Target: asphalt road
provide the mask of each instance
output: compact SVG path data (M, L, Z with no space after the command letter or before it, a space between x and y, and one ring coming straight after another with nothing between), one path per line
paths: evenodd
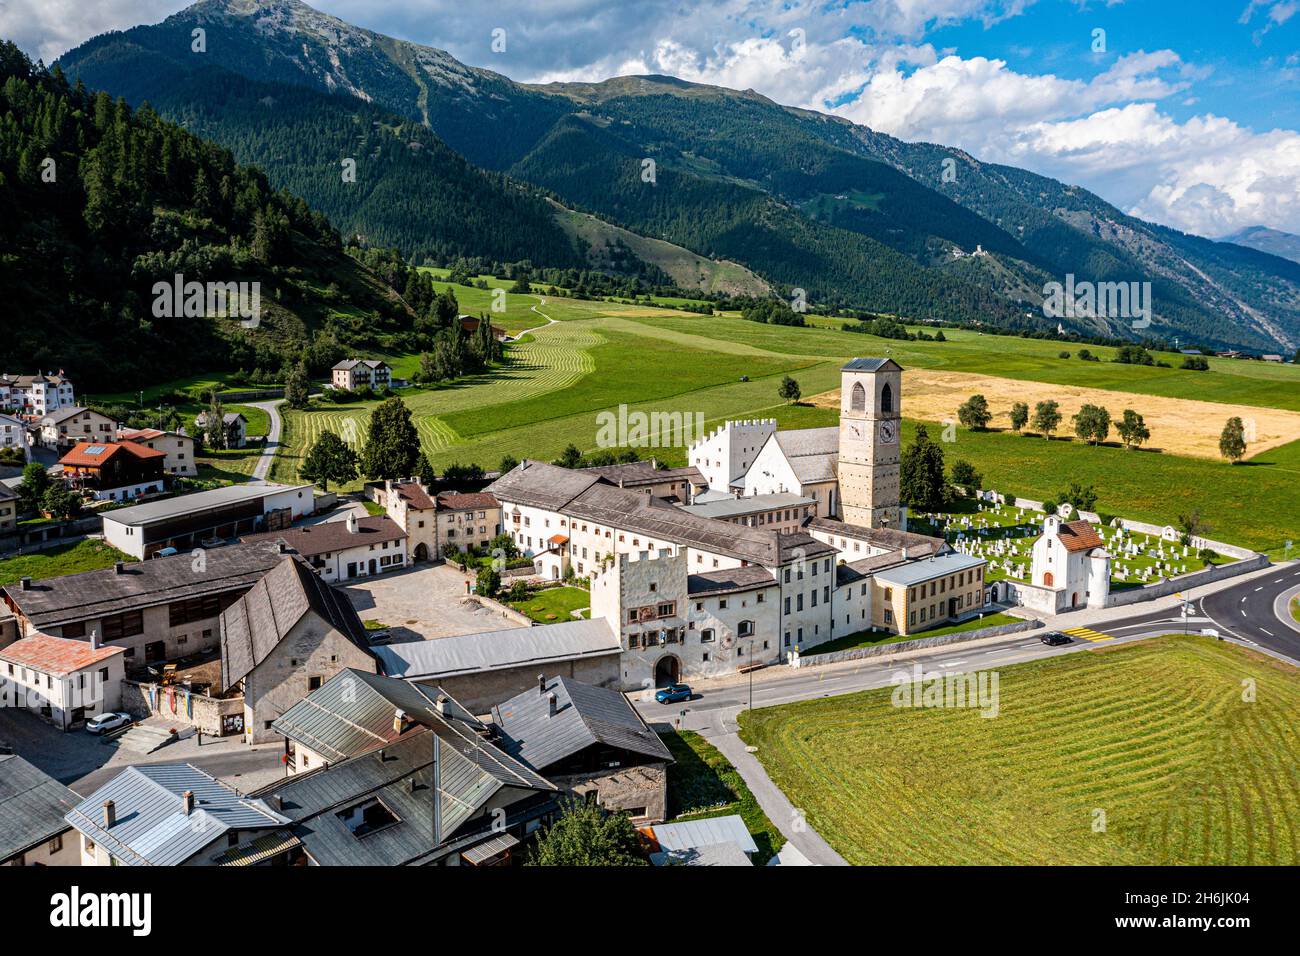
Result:
M1279 598L1300 586L1300 561L1289 566L1279 567L1272 573L1225 588L1203 598L1198 602L1200 612L1215 622L1215 626L1245 641L1251 642L1300 662L1300 631L1290 622L1289 611Z
M267 402L252 402L248 403L250 407L261 409L267 413L269 418L269 425L263 449L252 474L251 480L255 482L265 481L268 475L280 443L282 427L282 421L277 408L284 400L280 399Z

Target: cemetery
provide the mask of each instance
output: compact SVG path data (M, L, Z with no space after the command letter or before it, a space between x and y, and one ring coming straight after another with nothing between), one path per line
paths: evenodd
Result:
M908 515L908 530L944 537L960 553L984 558L988 562L985 579L990 582L1002 580L1030 583L1032 578L1031 562L1033 546L1042 533L1046 512L1002 501L965 500L958 502L958 509L950 512L920 512ZM1216 565L1232 563L1236 558L1183 543L1181 534L1168 527L1161 536L1128 529L1116 518L1106 525L1091 520L1111 561L1111 591L1118 591L1150 584ZM1056 512L1066 519L1084 518L1066 503Z

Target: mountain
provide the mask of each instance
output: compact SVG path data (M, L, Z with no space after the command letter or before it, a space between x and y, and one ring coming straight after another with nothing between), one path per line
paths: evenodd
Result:
M143 108L133 112L124 102L70 86L61 75L36 72L15 45L0 41L0 220L7 225L0 233L0 298L14 317L0 338L0 369L65 369L83 392L126 391L140 384L212 369L279 370L304 358L319 369L336 361L345 345L377 344L410 331L416 316L385 282L342 251L339 237L325 217L291 195L273 190L261 172L237 164L227 150L199 138ZM157 282L170 289L179 273L184 283L247 283L246 291L258 290L257 322L250 328L229 303L220 315L202 308L190 316L158 292Z
M1049 281L1151 282L1156 320L1141 334L1124 317L1065 320L1088 334L1180 336L1204 344L1261 349L1300 343L1300 264L1264 252L1192 236L1130 217L1086 190L1007 166L979 162L962 151L934 144L907 143L833 116L782 106L752 91L732 91L661 76L621 77L598 83L528 85L458 62L447 53L363 30L294 0L203 0L159 24L97 37L59 60L65 71L134 100L147 99L169 116L220 112L214 95L195 85L175 99L163 79L166 65L206 57L250 81L348 99L388 113L394 125L420 123L477 168L538 186L563 206L713 260L732 259L784 291L804 287L815 303L1035 328L1056 327L1042 316L1043 287ZM249 138L248 117L211 134L230 145ZM207 54L189 53L192 29L206 30ZM414 237L402 249L414 254Z
M1236 244L1300 263L1300 236L1258 225L1241 229L1229 235L1220 238L1219 242Z

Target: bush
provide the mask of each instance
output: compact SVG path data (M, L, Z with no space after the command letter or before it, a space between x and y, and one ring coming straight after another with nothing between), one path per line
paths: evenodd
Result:
M1071 353L1069 351L1063 350L1058 353L1058 357L1061 359L1068 359L1071 357Z

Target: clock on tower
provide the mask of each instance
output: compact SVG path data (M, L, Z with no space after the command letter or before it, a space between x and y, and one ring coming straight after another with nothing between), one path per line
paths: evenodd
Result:
M856 358L842 367L840 435L838 470L840 517L847 523L874 528L899 526L899 434L902 367L891 359L873 358Z

